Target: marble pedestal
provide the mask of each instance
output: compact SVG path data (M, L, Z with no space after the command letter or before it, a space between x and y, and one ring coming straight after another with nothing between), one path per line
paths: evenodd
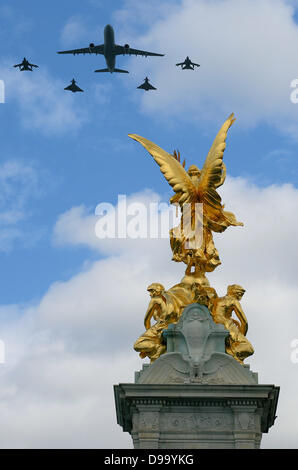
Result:
M214 323L207 308L199 304L192 304L185 309L178 323L170 326L164 334L167 342L167 352L150 365L144 365L142 370L136 373L135 383L114 385L117 420L125 432L130 432L135 449L186 449L259 448L262 436L274 423L279 391L279 386L258 384L257 375L225 353L225 338L228 333L223 326Z
M272 385L213 385L183 384L172 385L122 384L115 387L116 404L118 424L132 436L134 448L153 449L188 449L259 448L263 431L267 433L274 420L278 389Z

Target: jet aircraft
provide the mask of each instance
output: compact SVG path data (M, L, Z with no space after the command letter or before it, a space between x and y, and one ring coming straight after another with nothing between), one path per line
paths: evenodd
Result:
M124 46L115 44L114 31L111 25L106 25L104 29L104 44L96 45L92 43L89 44L89 47L58 52L58 54L93 54L100 54L104 55L107 67L107 68L95 70L95 72L110 72L127 73L129 71L115 68L116 58L117 55L141 55L146 57L149 56L164 56L164 54L160 54L131 48L128 44L122 45Z
M141 89L143 89L147 91L150 90L156 90L156 88L149 83L149 80L147 76L144 81L145 82L136 88Z
M188 55L183 63L177 63L176 66L181 66L181 67L184 71L185 69L194 70L195 66L199 67L201 65L192 62L189 58Z
M73 93L77 92L81 92L85 91L83 90L76 85L76 83L75 79L72 79L71 83L72 84L67 87L63 89L66 90L68 90L73 92Z
M20 71L33 71L33 67L36 68L38 68L38 65L31 64L25 57L22 62L22 63L14 65L15 69L17 67L19 67Z

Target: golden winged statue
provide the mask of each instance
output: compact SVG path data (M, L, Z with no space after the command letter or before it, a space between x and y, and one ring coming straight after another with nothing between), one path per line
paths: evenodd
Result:
M212 232L223 232L228 226L244 225L237 221L233 213L225 211L218 193L216 189L224 183L226 175L226 170L223 160L223 155L226 145L226 139L228 130L235 120L234 114L231 114L219 131L210 149L201 171L196 165L191 165L186 172L185 167L185 161L181 165L179 153L170 154L149 140L134 134L129 134L129 136L143 145L153 157L159 166L164 176L175 192L175 195L169 200L173 204L179 205L182 214L180 226L172 229L170 233L170 240L173 253L173 261L184 262L187 266L186 273L190 273L193 266L197 272L203 273L212 271L221 263L213 241ZM196 214L196 208L199 203L203 205L203 214ZM202 235L198 236L199 231Z
M175 193L170 199L170 203L180 207L181 219L179 226L170 230L170 242L173 254L173 260L177 262L185 262L186 266L185 275L180 283L167 291L158 283L153 284L160 286L153 295L150 290L151 300L145 318L145 324L146 332L135 342L134 349L139 352L141 357L147 356L153 361L166 350L163 342L162 331L171 323L176 323L179 319L185 306L194 302L205 303L212 313L214 306L214 302L218 297L215 290L210 285L204 273L212 271L221 263L218 252L214 244L212 232L224 232L228 226L244 225L237 221L234 213L225 211L217 188L224 183L226 176L226 168L223 162L223 158L228 130L236 119L232 113L222 126L214 140L201 171L196 165L191 165L186 172L185 161L181 163L179 151L170 154L149 140L135 134L128 134L131 138L141 143L152 156ZM235 344L241 343L238 339L233 342L233 348L227 348L227 352L233 355L238 360L239 352ZM241 346L245 350L240 358L245 357L252 353L246 342L242 339ZM148 315L156 320L156 324L151 327ZM223 304L227 303L227 297L220 300ZM197 211L198 204L202 210ZM234 337L240 337L240 331L238 336L234 333Z

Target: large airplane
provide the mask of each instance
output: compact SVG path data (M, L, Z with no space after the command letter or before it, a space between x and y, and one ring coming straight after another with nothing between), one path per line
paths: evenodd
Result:
M88 54L100 54L104 55L106 62L107 68L95 70L95 72L109 72L128 73L128 71L116 68L115 69L116 57L118 55L141 55L146 57L149 56L164 56L164 54L161 54L134 49L127 44L123 46L115 44L114 35L114 31L111 25L106 25L104 31L104 44L99 45L89 44L89 47L84 48L58 52L58 54Z
M194 70L195 66L199 67L201 65L192 62L189 58L188 55L183 63L177 63L176 66L181 66L181 67L184 71L185 69Z
M141 89L143 89L147 91L152 90L156 90L156 88L149 83L149 80L147 76L144 81L145 82L136 88Z
M15 69L17 67L19 67L20 71L33 71L33 68L31 67L38 68L38 65L31 64L25 57L22 62L22 63L14 65Z

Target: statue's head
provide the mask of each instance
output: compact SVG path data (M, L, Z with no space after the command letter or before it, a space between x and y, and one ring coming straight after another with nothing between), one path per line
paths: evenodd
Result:
M164 291L165 289L163 285L159 283L154 283L150 285L149 285L147 289L147 292L148 290L150 296L153 297L161 295Z
M191 165L188 170L187 172L190 177L194 177L195 176L199 177L201 173L197 166L195 165Z
M227 294L232 296L238 299L239 300L241 299L245 292L245 290L242 286L235 284L231 285L229 285L227 289Z

